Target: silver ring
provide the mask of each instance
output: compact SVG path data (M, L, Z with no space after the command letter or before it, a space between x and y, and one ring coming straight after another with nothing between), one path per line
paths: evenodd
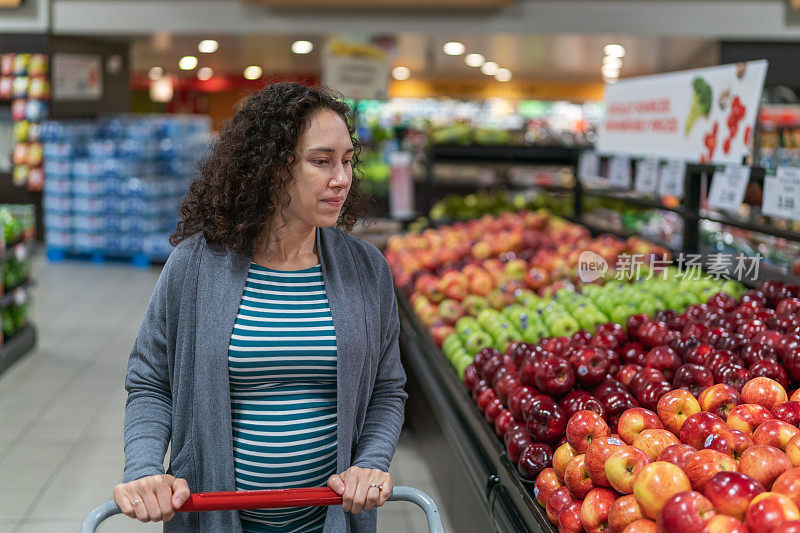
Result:
M382 485L377 483L371 483L368 488L372 488L374 487L380 489L378 490L382 490Z
M136 500L131 500L131 504L135 506L136 505L142 502L142 500L140 499L134 499Z

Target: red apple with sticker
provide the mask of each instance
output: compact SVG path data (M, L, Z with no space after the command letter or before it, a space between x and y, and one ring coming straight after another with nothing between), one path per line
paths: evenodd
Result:
M751 437L740 431L732 429L721 429L709 435L704 444L704 448L714 450L722 453L738 461L745 450L754 444Z
M570 418L566 426L566 432L567 440L579 454L585 453L591 443L596 439L600 439L610 435L610 429L604 420L596 413L592 411L583 410L578 412Z
M538 503L544 508L550 496L554 491L563 486L552 467L546 468L540 472L536 479L534 489L534 495Z
M727 429L726 422L719 417L711 413L701 412L691 415L683 424L680 431L680 442L690 445L699 450L703 448L709 435L720 429Z
M605 462L612 453L624 445L623 441L616 435L609 435L611 436L593 440L585 452L585 462L586 468L590 476L598 486L611 487L605 472Z
M697 399L690 393L686 390L678 389L667 393L660 398L657 405L657 414L666 429L677 435L680 435L680 430L686 420L691 416L701 411L701 406Z

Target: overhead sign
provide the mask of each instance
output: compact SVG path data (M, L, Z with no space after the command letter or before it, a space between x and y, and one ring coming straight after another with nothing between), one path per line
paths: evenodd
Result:
M754 61L623 80L606 86L605 99L606 111L598 131L597 151L601 153L683 159L690 162L713 163L740 163L749 152L767 67L767 60Z
M335 40L328 43L325 49L323 57L323 82L330 87L348 97L356 99L386 99L387 95L390 63L384 50L374 45L355 43L349 43Z

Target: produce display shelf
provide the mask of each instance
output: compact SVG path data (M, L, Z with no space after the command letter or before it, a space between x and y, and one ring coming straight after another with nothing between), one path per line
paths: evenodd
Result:
M594 187L587 187L585 185L581 187L582 191L586 195L615 200L646 209L656 209L680 214L684 213L682 209L666 206L654 198L647 198L637 195L629 194L629 191L609 189L602 189Z
M0 349L0 375L25 354L34 348L36 341L36 330L33 324L30 323L4 342Z
M579 152L579 148L534 146L493 146L471 145L431 145L428 152L430 159L440 160L450 160L496 162L510 162L549 163L569 165L574 165L577 160Z
M0 309L6 308L12 303L14 302L15 296L14 292L20 289L26 289L30 288L33 284L30 279L27 279L12 287L5 287L3 293L0 297Z
M723 215L710 213L702 210L700 214L700 219L725 225L745 230L772 236L795 242L800 242L800 233L795 232L763 224L760 224Z
M553 533L557 530L552 526L532 495L533 484L522 480L515 467L508 457L503 445L472 401L467 391L446 359L419 322L404 294L396 291L400 312L401 333L400 340L404 361L410 380L414 379L419 381L420 388L446 437L450 452L454 452L471 485L479 500L485 503L487 512L495 528L504 532L542 532Z

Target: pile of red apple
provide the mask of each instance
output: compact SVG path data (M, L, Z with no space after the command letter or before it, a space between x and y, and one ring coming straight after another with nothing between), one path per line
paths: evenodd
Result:
M740 392L724 383L707 388L697 399L687 390L679 389L663 394L654 411L639 407L626 410L620 417L616 433L595 411L581 410L571 416L566 426L566 441L552 454L552 468L547 463L549 450L533 444L521 454L524 459L529 453L538 461L534 496L560 532L717 532L768 533L800 530L800 390L790 400L784 387L769 378L759 377L748 381Z

